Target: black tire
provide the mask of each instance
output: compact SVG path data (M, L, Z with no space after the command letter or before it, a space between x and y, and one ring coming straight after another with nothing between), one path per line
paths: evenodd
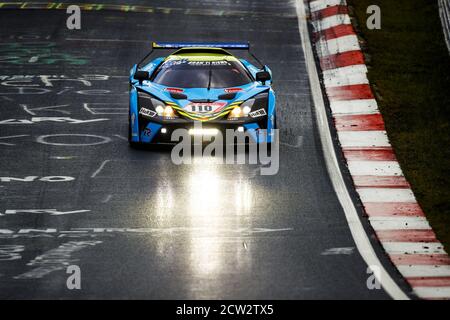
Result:
M272 129L278 129L277 121L277 117L275 112L274 117L274 128Z

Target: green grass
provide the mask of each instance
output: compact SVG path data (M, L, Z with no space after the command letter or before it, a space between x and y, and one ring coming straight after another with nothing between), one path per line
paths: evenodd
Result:
M377 95L380 109L385 121L388 134L402 168L417 198L439 239L450 253L450 67L450 58L444 39L438 12L437 1L423 0L348 0L351 9L351 14L356 20L358 33L365 41L365 53L368 54L369 79ZM373 3L381 7L381 30L368 30L366 26L366 8Z

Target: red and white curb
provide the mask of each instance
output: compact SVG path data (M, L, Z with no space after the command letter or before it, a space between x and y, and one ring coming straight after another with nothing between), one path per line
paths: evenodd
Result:
M418 297L426 299L450 299L450 259L437 239L402 172L386 133L382 117L367 78L367 69L358 39L352 25L345 0L309 0L310 16L313 27L313 35L312 40L315 46L323 76L324 86L330 105L334 122L342 150L355 186L370 222L385 251L399 271L411 286Z

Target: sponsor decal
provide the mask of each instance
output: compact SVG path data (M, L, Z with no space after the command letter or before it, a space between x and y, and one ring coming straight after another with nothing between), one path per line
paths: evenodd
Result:
M143 135L146 136L150 136L152 131L150 130L152 129L146 128L143 130Z
M180 60L170 60L164 63L161 67L161 69L164 69L172 66L184 64L188 63L188 60L186 59L182 59Z
M219 66L228 65L226 66L231 65L228 61L222 60L220 61L189 61L188 64L194 66L215 66L215 65Z
M200 102L198 103L190 102L184 109L189 112L196 113L208 114L209 113L215 113L220 111L225 107L227 103L225 102L212 102L206 103Z
M139 112L139 114L144 115L142 116L155 117L157 113L155 111L144 108L141 108Z
M243 91L243 89L241 88L228 88L224 90L226 93L233 93Z
M259 109L255 111L249 113L250 117L254 118L264 116L268 114L266 113L265 109L261 108L262 109Z
M184 92L184 90L179 88L166 88L165 90L166 92L175 93L180 93Z

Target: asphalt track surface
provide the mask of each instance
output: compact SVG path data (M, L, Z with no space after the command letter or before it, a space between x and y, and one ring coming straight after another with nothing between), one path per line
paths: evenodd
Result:
M0 122L0 145L0 177L23 178L33 176L28 182L2 180L0 186L0 299L40 298L251 299L390 299L383 290L369 290L366 285L367 267L356 249L343 212L328 177L314 120L314 114L293 1L227 1L219 5L218 1L172 1L148 3L174 9L152 13L142 13L102 10L82 13L82 29L74 31L65 28L67 16L64 11L46 10L0 10ZM148 51L151 40L172 41L250 41L259 57L272 68L278 101L278 123L281 130L280 169L276 176L261 176L257 165L219 165L207 158L190 165L173 165L168 150L133 150L127 144L128 71ZM81 271L82 290L67 290L67 265L78 265ZM383 256L377 243L373 241L376 250L388 271L401 287L407 290L401 278ZM47 176L67 176L75 179L63 182L45 182ZM234 14L220 14L221 9Z

